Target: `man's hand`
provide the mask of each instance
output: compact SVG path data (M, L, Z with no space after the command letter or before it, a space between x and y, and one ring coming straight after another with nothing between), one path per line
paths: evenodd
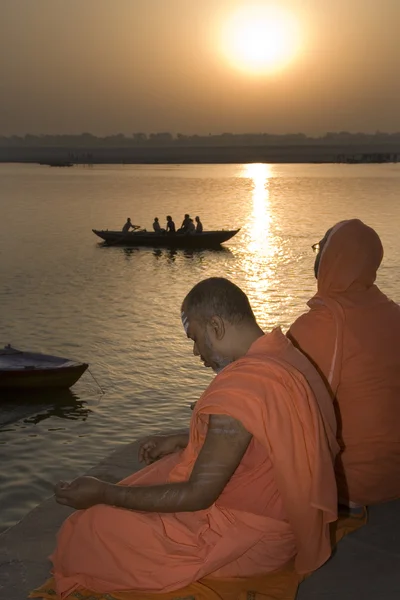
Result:
M104 504L105 490L108 484L96 478L88 476L83 476L76 479L69 483L61 481L54 488L56 500L59 504L70 506L76 509L86 509L97 504Z
M240 421L225 415L210 415L207 434L188 481L145 486L130 486L110 484L91 477L80 477L69 484L60 481L55 490L57 502L79 509L86 509L98 503L136 511L169 513L176 512L192 512L206 509L216 502L241 461L253 436L244 427ZM143 441L141 448L143 455L166 455L187 445L188 433L165 436L154 436ZM155 460L149 456L148 460Z
M188 433L179 433L181 434L161 435L154 435L143 439L139 447L139 461L144 462L148 465L165 456L178 451L187 446L189 438Z

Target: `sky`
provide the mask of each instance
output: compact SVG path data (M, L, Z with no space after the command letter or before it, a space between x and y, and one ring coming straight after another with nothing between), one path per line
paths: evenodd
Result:
M99 135L163 132L190 134L265 132L320 135L328 131L400 131L400 40L399 36L400 0L239 0L0 0L0 135L44 134L89 132ZM272 5L286 12L296 24L297 50L285 67L255 73L238 66L237 56L230 56L224 33L235 11L253 6Z

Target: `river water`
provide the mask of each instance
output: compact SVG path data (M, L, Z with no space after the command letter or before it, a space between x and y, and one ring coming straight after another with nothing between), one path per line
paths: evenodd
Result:
M35 396L27 393L18 397L0 393L0 531L14 524L41 501L52 494L52 486L59 478L68 479L83 473L119 445L159 429L186 425L190 417L189 403L195 401L213 377L195 358L180 322L180 303L190 287L203 278L217 275L231 278L247 292L261 326L267 329L280 324L285 330L294 318L306 309L305 303L315 290L312 268L314 256L311 247L338 220L357 217L376 228L385 245L385 257L378 281L384 291L396 299L400 299L400 165L251 165L129 166L77 167L61 169L35 165L0 165L0 344L74 358L90 363L90 370L105 393L101 395L97 384L88 372L69 392ZM149 229L155 216L162 222L169 213L179 226L185 212L201 217L205 229L242 228L239 234L226 244L225 251L173 252L168 250L103 248L90 229L95 228L120 229L129 215L133 222Z

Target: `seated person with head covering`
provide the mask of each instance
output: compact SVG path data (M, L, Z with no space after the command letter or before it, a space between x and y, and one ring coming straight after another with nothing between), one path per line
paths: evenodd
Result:
M400 497L400 307L383 293L375 283L377 272L383 257L382 243L376 231L357 219L339 222L328 230L320 242L313 246L317 251L314 270L317 281L317 292L308 303L309 311L294 322L288 333L289 337L315 365L327 383L335 407L338 424L338 440L341 450L336 466L339 501L347 506L354 507L390 501Z

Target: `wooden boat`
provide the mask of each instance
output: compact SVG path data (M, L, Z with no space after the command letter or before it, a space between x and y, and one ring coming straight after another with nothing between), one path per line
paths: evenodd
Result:
M0 389L33 389L56 388L69 388L76 383L88 367L88 364L75 361L65 358L38 353L24 352L7 345L5 348L0 350Z
M120 231L98 230L92 229L93 233L105 241L107 245L138 246L158 247L181 248L191 249L195 248L199 249L216 248L236 235L240 229L232 230L207 231L202 233L184 234L176 234L148 232L144 230L126 233Z
M41 162L38 164L43 165L44 165L52 167L72 167L73 165L73 163L68 161L51 161L47 162Z

